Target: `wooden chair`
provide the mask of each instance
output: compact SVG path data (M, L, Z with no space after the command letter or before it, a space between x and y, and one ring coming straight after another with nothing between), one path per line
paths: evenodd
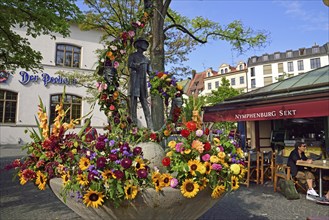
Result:
M278 179L281 178L287 180L291 179L291 173L289 165L288 167L287 164L288 158L284 157L281 155L276 155L275 158L275 165L274 182L273 184L274 188L274 192L278 191L277 190Z
M244 184L248 187L250 186L250 182L257 182L255 183L259 184L259 164L260 160L259 159L260 153L258 152L249 151L247 156L246 167L247 165L247 170L245 179Z
M264 184L264 181L267 179L272 181L274 180L275 168L275 153L271 151L266 152L264 151L262 152L260 152L260 184Z

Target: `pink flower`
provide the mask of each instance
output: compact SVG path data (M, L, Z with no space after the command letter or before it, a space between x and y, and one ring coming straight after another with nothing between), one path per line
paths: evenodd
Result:
M135 32L133 30L129 30L131 31L128 31L128 33L131 38L135 36Z
M210 155L208 154L206 154L202 156L202 160L205 161L209 161L210 157Z
M119 66L119 62L116 61L115 60L113 65L116 70Z
M175 145L176 151L177 152L182 152L183 150L183 143L178 143Z
M107 89L107 84L106 83L102 83L98 82L97 81L96 86L99 92L103 92L102 91Z
M170 181L170 185L173 189L174 188L178 185L178 180L176 178L172 178Z
M199 137L201 137L203 135L203 131L200 129L199 128L196 132L196 136Z
M219 164L212 164L212 169L218 171L220 171L222 168L223 167Z

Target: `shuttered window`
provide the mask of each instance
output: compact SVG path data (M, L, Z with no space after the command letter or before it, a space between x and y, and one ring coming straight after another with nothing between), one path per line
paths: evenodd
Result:
M266 75L272 74L272 66L270 65L264 65L263 68L263 74Z

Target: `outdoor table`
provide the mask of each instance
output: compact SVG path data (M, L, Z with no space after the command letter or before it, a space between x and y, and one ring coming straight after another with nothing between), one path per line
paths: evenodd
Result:
M319 195L321 198L323 193L322 190L322 169L329 169L329 161L323 160L314 160L316 161L312 161L312 163L303 162L297 161L297 164L295 165L309 167L314 168L318 168L319 170ZM323 162L326 161L325 163Z

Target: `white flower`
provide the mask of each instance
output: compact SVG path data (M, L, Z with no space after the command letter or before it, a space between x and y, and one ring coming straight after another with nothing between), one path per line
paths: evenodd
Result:
M117 46L112 45L110 46L111 50L116 51L117 50Z

